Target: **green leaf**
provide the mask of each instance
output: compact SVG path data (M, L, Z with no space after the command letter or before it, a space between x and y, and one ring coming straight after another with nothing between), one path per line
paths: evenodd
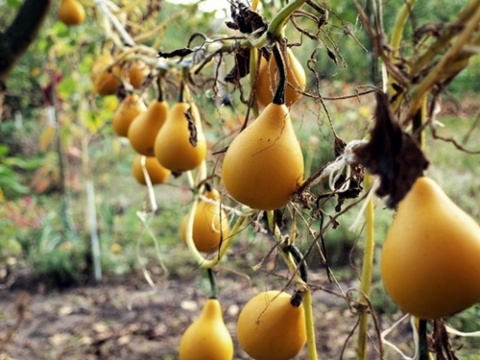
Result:
M18 9L20 7L21 3L19 0L7 0L6 3L7 1L7 6L13 9Z

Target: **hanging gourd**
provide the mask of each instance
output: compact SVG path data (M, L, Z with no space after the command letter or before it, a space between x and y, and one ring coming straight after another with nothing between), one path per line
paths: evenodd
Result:
M114 114L112 122L113 127L114 131L118 136L127 137L129 127L135 117L148 110L143 101L137 94L133 93L129 93L120 104Z
M306 329L304 311L302 304L292 304L292 297L287 293L274 290L260 293L250 299L241 311L237 323L237 337L241 347L248 355L257 360L285 360L293 358L299 353L306 343Z
M212 188L207 184L204 194L205 199L201 199L198 203L194 217L192 237L198 251L208 253L212 253L218 251L222 241L229 235L230 231L229 223L227 215L220 205L220 195L218 191ZM187 214L181 223L180 234L183 242L186 243L186 229L188 218Z
M70 26L79 25L83 23L85 19L86 13L85 15L85 10L82 4L77 0L61 0L61 2L58 10L58 14L59 18L65 25Z
M466 213L455 204L433 180L427 177L419 177L399 205L397 213L387 235L382 252L381 271L385 288L395 303L404 311L421 319L430 320L452 315L465 309L480 301L480 226Z
M179 101L173 105L165 123L158 133L155 140L154 149L155 155L160 163L165 167L176 173L180 173L184 171L192 170L199 166L205 159L207 152L207 143L202 128L199 111L195 103L185 101L183 95L184 90L188 91L187 86L182 84L181 88Z
M229 360L233 359L234 350L232 338L223 320L221 305L217 298L210 298L205 303L199 316L186 330L181 339L179 349L179 356L180 360Z
M128 129L128 137L131 145L137 153L147 156L154 156L154 146L156 137L159 131L166 121L169 113L169 105L163 98L163 93L160 82L158 85L159 90L157 99L152 102L148 107L146 111L141 113L133 120Z
M117 89L121 84L120 80L121 76L121 69L117 66L112 66L114 60L112 56L108 51L104 50L104 51L97 59L91 71L90 76L93 86L93 90L95 94L102 96L106 96L115 94Z
M268 104L258 118L235 138L228 148L223 161L222 172L222 179L228 193L237 201L256 209L265 210L272 210L285 206L290 200L292 195L299 187L303 180L304 166L302 151L293 128L288 108L285 104L285 71L282 72L276 94L272 103ZM279 49L275 46L274 53L282 61Z
M290 106L295 102L300 99L306 86L306 74L301 64L295 56L290 48L283 52L283 58L285 63L287 82L285 93L285 103L288 108ZM279 82L278 67L275 56L271 56L270 61L265 60L265 58L261 58L255 90L256 99L261 106L266 106L272 102L274 94Z
M130 84L134 87L132 88L138 89L142 86L146 78L149 71L148 67L146 65L143 61L139 60L134 60L129 66L127 72L128 77Z
M147 172L150 179L152 185L161 184L167 181L169 177L171 172L160 164L155 157L149 157L137 154L134 159L132 166L132 172L134 176L138 183L142 185L146 185L146 181L145 176L142 165L142 162L144 162L144 167Z

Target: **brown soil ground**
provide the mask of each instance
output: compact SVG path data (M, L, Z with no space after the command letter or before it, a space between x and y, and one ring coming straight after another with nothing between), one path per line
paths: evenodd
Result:
M93 286L85 286L59 290L47 290L40 284L26 286L22 289L0 291L0 359L17 359L22 360L47 359L178 359L178 345L185 328L195 319L208 295L206 287L199 286L199 279L171 279L160 281L155 290L148 286L143 278L123 281L112 280ZM314 296L317 346L320 359L340 359L343 348L358 319L342 300L323 291L315 291ZM235 359L250 359L236 344L235 323L242 305L258 290L237 279L219 279L220 296L225 321L234 339L235 345ZM343 354L343 359L354 359L356 339L352 338L348 343ZM380 358L371 340L369 359ZM307 359L307 353L305 348L295 359Z

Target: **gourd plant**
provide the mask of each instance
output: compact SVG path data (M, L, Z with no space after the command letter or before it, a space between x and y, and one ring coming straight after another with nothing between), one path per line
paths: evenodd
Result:
M250 7L238 2L233 5L234 20L229 26L243 32L237 39L226 36L212 40L205 35L203 45L157 53L157 49L137 44L102 0L95 4L122 39L113 57L106 49L91 73L94 91L101 96L127 91L113 122L114 127L124 115L126 104L134 99L141 104L116 133L129 137L134 149L144 156L137 164L136 178L147 186L151 202L151 215L156 211L153 188L155 176L151 174L145 157L154 155L159 164L178 177L184 176L193 195L190 208L181 225L180 236L200 269L207 269L212 285L215 267L222 262L237 235L262 214L267 220L266 230L272 235L289 270L294 289L292 297L286 293L287 287L258 294L245 305L238 320L238 341L248 354L257 359L282 359L294 357L307 344L309 360L317 359L312 294L314 287L307 277L306 256L297 247L300 218L310 225L315 218L326 218L322 205L337 196L337 213L322 223L317 234L307 227L306 234L316 244L351 206L341 210L345 202L364 194L365 242L360 287L344 296L350 307L358 313L357 359L367 359L367 330L374 311L370 298L375 245L374 195L385 198L387 207L398 211L382 250L382 275L387 291L400 308L415 317L419 338L418 351L422 360L431 357L426 343L427 320L440 324L439 319L469 307L479 301L480 229L475 221L456 206L426 174L428 163L423 143L427 124L433 122L432 114L427 112L429 96L433 104L441 91L469 62L479 44L480 1L470 0L451 26L446 26L428 46L416 48L406 59L400 52L404 28L415 1L406 1L400 9L389 42L382 27L380 1L370 1L366 10L355 0L359 18L370 38L374 63L382 65L382 77L374 65L372 90L375 94L375 123L366 139L354 139L347 143L337 135L333 120L328 121L333 134L336 159L304 178L305 167L302 149L295 132L291 112L303 94L317 100L328 115L322 95L308 92L307 74L285 38L285 29L291 24L301 30L294 18L304 16L320 28L328 22L329 8L306 0L291 0L267 22L258 11L259 2L254 0ZM245 101L245 122L235 132L226 149L210 154L200 113L190 89L197 85L191 80L215 59L217 63L215 84L224 85L218 74L223 58L234 53L237 64L228 78L240 88L240 79L249 75L250 98ZM218 343L213 342L210 347L225 346L217 352L230 360L233 356L215 292L196 321L187 329L180 345L180 358L192 359L207 325L219 332ZM141 98L154 77L159 83L171 73L177 81L177 100L168 112L162 87L158 87L161 96L146 107ZM151 73L134 85L128 70L140 61ZM290 229L285 230L274 220L277 209L285 209L290 216ZM143 135L135 127L154 115L158 124ZM321 182L328 182L331 192L322 195L314 187ZM442 339L436 339L437 353L450 350ZM208 170L214 157L222 171ZM454 292L443 283L448 277L455 286ZM383 357L383 339L379 339L378 350ZM301 33L318 40L318 36L305 30ZM250 113L256 118L248 125Z

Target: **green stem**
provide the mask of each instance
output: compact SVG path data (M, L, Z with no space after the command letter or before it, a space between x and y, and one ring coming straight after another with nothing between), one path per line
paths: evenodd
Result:
M370 297L373 268L374 252L375 243L374 238L374 207L373 196L368 201L365 211L366 225L365 246L362 270L360 288L360 297L359 302L362 302ZM364 312L360 314L359 327L359 333L357 343L357 360L366 360L366 349L368 330L368 312ZM371 174L367 173L365 177L365 188L370 189L372 185L373 181Z
M315 337L315 325L313 315L313 308L312 293L309 287L304 293L304 300L303 298L305 320L307 340L308 356L308 360L317 360L317 353Z
M306 2L306 0L296 0L292 1L282 8L272 20L268 28L267 32L269 36L275 40L279 40L283 38L284 32L284 28L291 15L297 10L301 8Z
M480 21L480 5L475 11L470 20L466 23L462 32L448 50L428 74L419 84L412 89L409 96L412 101L406 120L407 122L411 119L421 106L423 97L432 89L439 79L444 79L446 74L450 74L452 65L453 65L464 47L468 44L471 39L472 35L476 30ZM454 68L455 73L460 69ZM468 62L465 62L464 65L465 67Z
M273 49L273 53L277 66L279 78L276 90L273 98L272 103L279 105L285 104L285 94L287 81L286 74L286 70L285 63L279 43L276 43Z
M417 0L406 0L400 10L397 16L395 23L393 27L392 37L390 46L391 46L393 50L391 54L390 58L394 63L398 55L403 35L404 28L409 15L416 1ZM388 84L388 93L390 97L394 95L395 91L392 86L393 78L389 75Z
M212 299L216 299L217 297L217 292L218 294L215 277L213 270L210 268L208 268L207 271L208 276L211 290L211 294L209 298Z
M249 77L250 83L250 88L252 93L256 87L256 83L258 80L258 74L257 76L258 71L257 66L258 62L259 52L257 48L253 47L250 50L249 69L250 79ZM251 105L252 105L251 109L253 113L254 118L258 118L259 114L257 101L253 100Z

